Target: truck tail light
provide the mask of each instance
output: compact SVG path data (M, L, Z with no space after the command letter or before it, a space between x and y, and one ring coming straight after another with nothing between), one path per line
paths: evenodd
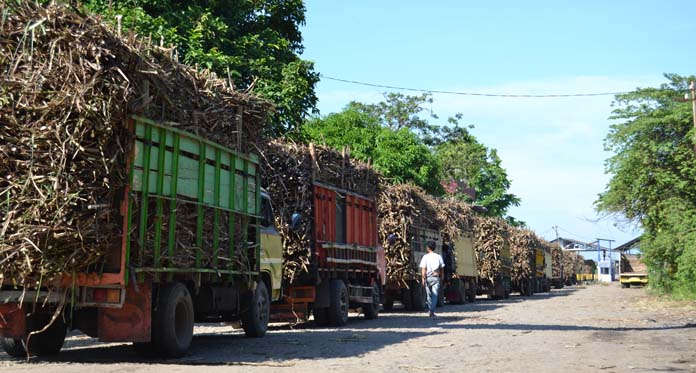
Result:
M86 288L85 290L84 303L91 304L112 304L117 305L121 304L122 292L123 290L119 288Z
M97 289L93 289L92 296L92 301L101 303L106 301L106 289L100 288L95 288Z

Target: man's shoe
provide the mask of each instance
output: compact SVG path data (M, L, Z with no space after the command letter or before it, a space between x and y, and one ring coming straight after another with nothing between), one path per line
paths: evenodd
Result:
M436 317L435 313L434 312L430 312L429 315L429 317Z

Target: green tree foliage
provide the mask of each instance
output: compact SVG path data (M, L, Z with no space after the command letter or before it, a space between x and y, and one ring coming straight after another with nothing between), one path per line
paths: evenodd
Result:
M109 20L114 20L117 15L122 15L124 29L132 29L144 36L150 36L155 44L162 42L166 48L174 44L183 62L213 70L221 77L229 77L237 89L244 90L254 85L255 92L276 104L277 112L270 130L271 134L281 134L298 129L308 115L316 112L315 86L319 78L311 62L299 58L303 50L300 28L305 22L305 7L302 0L220 0L216 1L122 0L88 0L83 3L89 10L102 14Z
M419 139L417 135L406 128L396 129L381 125L381 119L368 110L364 110L365 106L359 103L350 103L342 112L330 114L324 117L317 117L308 121L303 128L303 133L306 139L338 149L346 146L350 147L352 155L364 161L372 160L375 167L391 180L398 183L411 182L424 188L434 194L442 194L442 189L438 182L439 164L429 148Z
M411 182L423 187L434 195L441 195L445 190L442 184L464 180L477 191L477 201L471 201L468 195L452 190L456 197L485 206L489 215L503 217L510 206L519 205L520 199L509 192L510 182L495 150L484 147L466 128L459 126L461 114L448 119L448 125L444 126L432 124L429 120L438 119L426 106L433 102L430 95L409 96L397 93L387 93L383 102L372 104L352 102L342 111L309 120L302 130L307 139L336 148L350 146L352 155L364 160L371 159L379 170L396 182ZM525 224L510 217L512 223L519 225Z
M606 171L612 176L605 190L599 197L596 206L599 211L623 216L643 227L644 232L640 245L652 274L651 282L653 286L696 298L696 171L696 157L694 153L694 135L691 108L691 104L677 101L687 92L688 81L695 78L667 74L669 82L658 88L648 88L616 97L616 108L612 118L620 122L613 124L605 141L605 148L615 154L606 162Z
M511 183L495 149L489 149L481 143L465 128L456 126L447 128L447 132L435 148L436 154L441 164L442 180L447 181L463 181L476 191L476 199L472 201L469 196L456 190L452 191L457 197L469 202L474 202L488 208L488 215L504 217L509 207L519 205L520 199L509 191ZM511 218L515 225L524 224Z

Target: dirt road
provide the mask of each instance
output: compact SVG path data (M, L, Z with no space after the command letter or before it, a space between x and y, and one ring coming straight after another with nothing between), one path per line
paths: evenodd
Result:
M101 344L82 336L70 336L62 353L50 359L33 359L29 362L14 360L0 352L0 371L5 372L21 371L70 372L112 372L137 371L160 372L197 371L324 371L501 371L598 371L604 372L677 371L696 371L696 304L667 305L650 299L642 289L621 289L617 286L592 285L587 287L569 288L527 298L514 296L504 301L480 301L462 306L446 305L435 320L421 314L394 312L381 314L378 320L367 321L355 314L347 327L339 329L317 329L310 323L293 327L276 324L263 339L246 339L240 331L227 326L209 325L198 327L190 355L178 360L158 361L139 358L128 344Z

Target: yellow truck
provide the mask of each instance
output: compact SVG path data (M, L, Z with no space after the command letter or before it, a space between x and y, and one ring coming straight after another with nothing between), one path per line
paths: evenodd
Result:
M444 293L445 299L452 304L460 304L467 301L472 302L476 299L478 276L476 264L476 257L473 238L470 234L459 237L455 242L446 242L443 246L443 256L445 264L444 277L445 288Z
M641 260L639 255L629 254L621 254L621 270L619 278L622 288L629 288L632 286L646 286L648 283L648 279L647 266Z
M548 292L550 289L550 283L548 278L547 271L550 273L551 269L550 265L547 266L547 263L550 263L550 255L544 250L540 248L534 248L535 256L535 267L534 290L535 293Z

